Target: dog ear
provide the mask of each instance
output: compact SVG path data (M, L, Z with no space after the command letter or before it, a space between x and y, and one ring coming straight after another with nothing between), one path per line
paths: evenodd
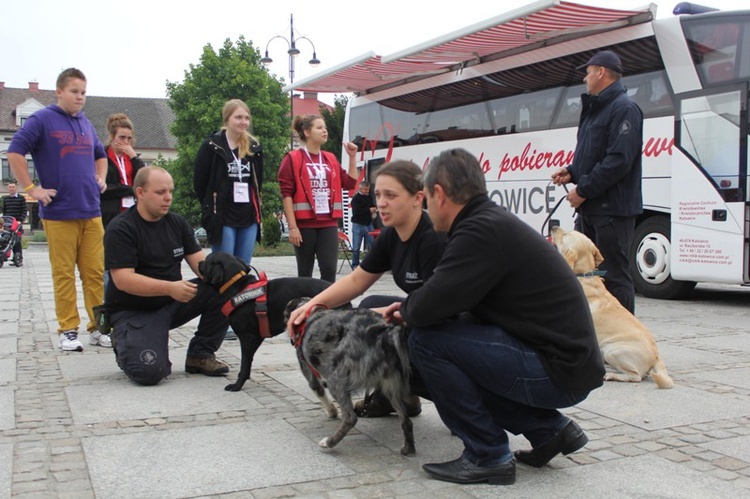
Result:
M576 271L575 266L578 259L578 252L571 247L567 247L563 255L565 260L572 270Z
M224 273L222 268L223 266L220 259L216 257L214 253L211 253L205 261L204 270L202 273L206 282L211 285L214 286L223 284L225 280Z
M596 267L597 267L602 263L603 263L604 259L599 249L595 246L594 245L594 250L593 255Z

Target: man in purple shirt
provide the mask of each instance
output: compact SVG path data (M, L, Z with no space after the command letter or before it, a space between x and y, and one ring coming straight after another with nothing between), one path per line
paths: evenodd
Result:
M7 155L12 172L25 192L39 202L40 213L49 248L60 348L66 351L82 351L82 345L78 337L79 318L75 281L75 269L77 265L82 283L85 304L89 317L87 329L91 334L90 344L111 347L111 339L96 332L92 307L103 302L103 230L100 211L100 194L106 187L107 160L105 152L92 124L82 113L86 98L86 78L80 70L70 67L59 75L56 85L57 104L35 112L12 138ZM27 153L33 158L40 184L36 186L30 176L26 158Z

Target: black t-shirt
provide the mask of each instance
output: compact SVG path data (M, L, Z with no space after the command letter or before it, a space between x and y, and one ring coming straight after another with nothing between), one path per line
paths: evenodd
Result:
M375 207L375 203L370 195L365 195L359 192L352 197L351 204L352 211L351 222L356 224L368 226L372 223L372 214L370 210L371 207Z
M185 218L170 212L157 222L149 222L140 217L135 206L112 219L105 232L105 269L134 268L136 273L160 280L173 281L182 280L181 264L185 256L200 252L201 248L195 237L193 230ZM153 297L142 297L120 291L111 280L106 292L106 302L114 310L131 310L136 309L155 310L169 304L172 300L169 296Z
M432 276L434 270L442 256L447 240L447 235L435 232L427 213L423 212L419 224L408 241L401 241L396 230L390 226L382 229L380 234L373 242L372 248L361 263L362 269L370 273L377 274L392 271L394 281L400 289L407 293L419 288Z
M224 225L231 227L246 227L255 223L255 207L252 200L253 184L253 166L248 157L238 158L239 149L235 148L232 152L234 156L231 162L226 165L229 188L223 215L223 219ZM239 189L249 196L247 201L235 202L235 189Z

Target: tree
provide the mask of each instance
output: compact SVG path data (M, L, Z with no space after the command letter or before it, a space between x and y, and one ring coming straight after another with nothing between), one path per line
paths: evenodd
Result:
M346 108L349 98L345 95L336 95L334 98L334 109L330 112L326 107L321 107L321 117L324 119L328 133L328 141L323 145L322 149L334 153L341 163L343 132L343 128Z
M190 66L182 83L167 82L167 92L169 104L176 116L170 130L177 139L178 158L168 164L175 183L173 210L185 216L196 227L200 222L200 205L193 191L193 167L198 148L208 136L218 131L222 125L221 109L226 101L235 98L243 99L250 109L252 117L252 134L260 139L264 152L264 182L272 188L275 183L279 164L287 149L289 104L288 95L281 91L282 84L272 77L261 63L259 51L241 36L235 44L228 38L216 53L209 43L204 48L199 64ZM277 204L272 201L268 207L264 201L263 214L271 213Z

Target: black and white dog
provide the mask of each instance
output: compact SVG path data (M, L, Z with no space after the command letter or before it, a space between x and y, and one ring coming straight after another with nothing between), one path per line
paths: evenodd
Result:
M241 366L237 381L224 387L228 391L240 391L245 383L249 379L254 355L266 337L278 335L286 331L286 321L284 315L286 305L292 299L307 296L313 296L330 286L330 282L312 278L288 277L273 279L263 283L258 283L249 266L237 257L225 252L212 252L198 267L204 281L221 293L223 299L227 299L227 305L232 305L228 311L230 323L239 340L241 349ZM262 284L261 288L251 288L255 284ZM237 298L250 298L246 300L237 300Z
M325 387L341 407L341 424L334 433L319 442L320 447L332 448L338 444L355 425L357 420L351 396L357 391L378 389L387 397L398 414L404 435L404 444L400 451L403 456L415 454L415 448L412 423L408 416L405 401L410 392L409 382L410 372L406 327L387 324L380 314L367 309L330 310L317 308L311 310L303 326L305 330L296 331L292 338L295 344L303 373L307 379L310 387L318 396L327 415L332 418L336 416L336 409L326 395ZM288 320L290 313L310 298L292 299L287 306L285 316Z

